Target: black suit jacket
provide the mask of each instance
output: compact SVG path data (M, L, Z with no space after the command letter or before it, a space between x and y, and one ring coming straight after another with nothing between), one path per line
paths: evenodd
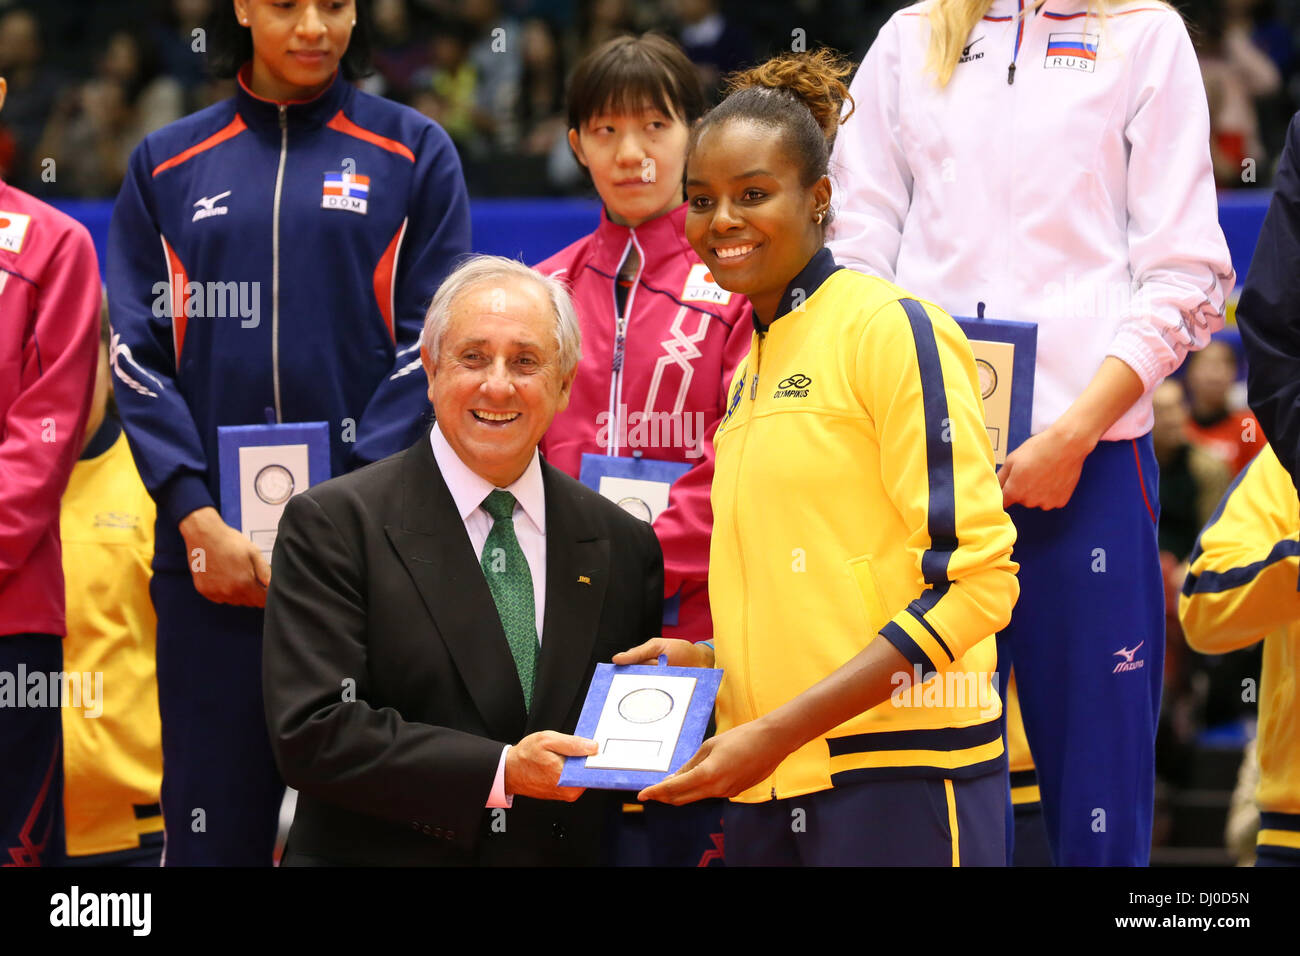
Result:
M1296 265L1300 257L1300 112L1292 117L1274 181L1274 192L1241 290L1236 315L1246 358L1249 403L1276 455L1300 491L1300 279Z
M546 604L532 712L527 712L514 663L488 587L453 499L439 471L426 434L408 450L291 498L280 523L265 616L264 698L273 752L286 782L300 792L284 863L521 865L602 863L603 828L621 794L589 790L573 804L516 797L507 811L485 810L503 746L539 729L573 733L596 664L661 632L663 575L661 550L651 527L542 461L546 513Z

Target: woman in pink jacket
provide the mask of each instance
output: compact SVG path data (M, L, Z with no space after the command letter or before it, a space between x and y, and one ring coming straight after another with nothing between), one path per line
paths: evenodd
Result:
M94 246L85 228L61 212L0 181L0 765L4 775L0 793L0 866L41 866L58 860L63 853L61 692L68 686L47 680L63 670L62 639L66 632L64 583L59 532L59 503L80 450L94 382L101 292ZM0 76L0 108L5 100L6 81Z
M603 204L599 228L536 266L537 270L568 282L582 328L583 353L567 410L556 417L540 446L551 464L579 478L584 455L649 459L691 466L671 485L667 507L652 521L664 554L666 608L663 635L697 642L712 638L707 579L712 512L709 501L714 455L711 438L725 412L726 385L749 348L753 320L747 299L721 289L684 238L685 207L682 185L689 128L704 112L705 100L696 69L676 44L659 35L616 37L593 50L577 65L568 90L569 143L590 175ZM679 825L684 813L669 810L675 825L656 828L656 863L697 862L714 846L699 828ZM701 811L716 820L717 809Z

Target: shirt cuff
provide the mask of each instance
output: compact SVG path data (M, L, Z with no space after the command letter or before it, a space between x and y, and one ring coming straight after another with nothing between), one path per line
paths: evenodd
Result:
M177 525L187 516L194 511L204 507L215 507L215 503L204 479L194 473L182 472L171 479L162 489L157 501L159 511L171 518L173 524Z
M511 746L505 745L502 750L492 788L486 804L486 808L512 808L513 795L507 795L505 791L504 777L506 756Z
M1154 330L1137 328L1130 326L1122 329L1112 342L1106 355L1116 357L1126 364L1142 381L1144 394L1152 391L1157 383L1177 366L1177 355Z

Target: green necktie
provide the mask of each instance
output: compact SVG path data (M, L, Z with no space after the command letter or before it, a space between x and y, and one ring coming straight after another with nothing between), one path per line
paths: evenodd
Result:
M534 596L531 572L516 535L512 517L516 498L507 491L495 489L484 500L481 507L495 520L482 551L481 565L494 600L517 670L524 695L526 708L530 710L539 644L536 626Z

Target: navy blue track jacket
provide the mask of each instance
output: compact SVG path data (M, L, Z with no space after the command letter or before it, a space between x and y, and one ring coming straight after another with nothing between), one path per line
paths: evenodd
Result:
M134 151L111 221L107 266L115 395L136 462L159 511L156 569L186 568L178 521L197 507L220 506L216 428L225 425L327 421L330 429L332 474L336 475L409 446L428 421L427 383L419 362L418 343L424 312L439 284L470 246L469 206L460 163L450 139L436 123L407 107L361 92L340 75L315 99L282 104L259 98L248 89L244 67L236 96L151 133Z
M1248 401L1276 455L1300 490L1300 167L1300 112L1292 118L1275 179L1275 189L1241 293L1236 314L1247 359Z

